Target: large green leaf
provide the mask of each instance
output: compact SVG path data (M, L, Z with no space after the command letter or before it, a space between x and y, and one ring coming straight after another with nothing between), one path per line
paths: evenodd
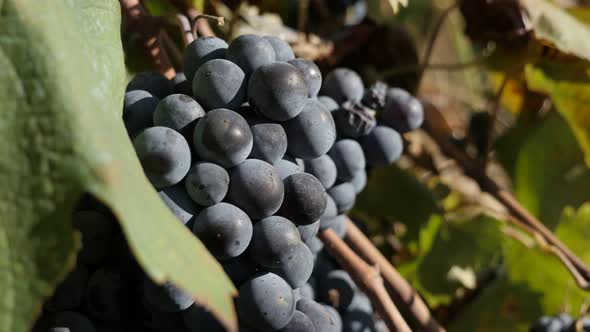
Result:
M551 228L556 226L563 208L568 205L580 205L590 197L590 170L585 167L582 154L568 126L558 114L552 113L531 132L519 149L514 168L513 178L517 197L527 209ZM518 145L517 141L514 145Z
M75 200L84 192L90 192L108 205L117 217L138 261L150 276L159 281L170 280L188 290L211 309L227 326L236 329L236 318L231 298L235 291L230 281L204 247L166 208L143 174L121 120L121 111L125 74L120 36L120 9L118 1L72 0L68 1L0 0L0 111L3 115L0 124L0 261L0 331L26 331L32 323L44 297L48 296L56 284L72 266L79 243L78 235L72 228L70 214Z
M586 156L586 164L590 166L590 110L587 105L590 105L590 62L580 60L568 62L555 62L544 60L526 66L525 70L525 74L528 86L532 90L547 94L551 98L557 109L564 117L572 129L576 137Z
M445 221L439 216L434 216L426 227L422 229L420 236L420 254L414 262L399 266L400 271L414 286L427 301L432 306L447 304L457 295L457 291L462 288L471 288L476 286L478 277L492 266L499 256L503 238L499 227L501 223L486 217L479 217L469 220L461 220Z
M569 273L557 258L538 247L534 248L529 248L516 241L506 241L504 252L508 269L508 275L511 281L517 283L526 283L529 288L539 293L543 312L552 314L560 311L565 307L576 312L585 299L587 299L588 293L578 288ZM570 207L564 209L563 214L557 227L555 233L563 242L585 262L590 262L590 244L587 240L590 235L590 204L583 204L577 211Z

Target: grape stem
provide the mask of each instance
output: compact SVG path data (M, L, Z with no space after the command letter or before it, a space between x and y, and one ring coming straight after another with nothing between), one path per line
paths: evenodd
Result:
M510 215L507 221L520 227L531 233L533 237L539 239L543 249L555 255L570 273L579 287L585 290L590 289L590 270L582 260L578 257L562 242L540 221L528 211L523 206L508 190L504 189L496 182L486 174L485 167L479 160L471 158L453 144L447 132L439 130L437 126L433 123L430 115L439 113L438 109L431 103L424 103L426 116L423 128L435 141L443 153L455 161L463 170L465 174L477 182L481 189L491 195L504 206Z
M342 266L351 276L355 283L361 287L371 300L373 305L387 326L391 331L404 332L411 332L410 328L389 296L384 285L378 268L368 264L361 258L331 229L327 229L319 233L319 237L323 242L328 251Z
M193 20L192 34L193 34L195 39L198 38L199 22L201 20L206 19L204 20L209 20L216 21L218 26L222 26L226 23L223 17L210 15L206 14L201 14L196 16Z
M170 79L174 77L176 73L166 52L161 44L160 34L162 31L162 23L159 18L149 15L142 6L139 0L120 0L121 7L124 18L124 28L131 34L138 35L141 39L144 50L153 68L161 73L165 76Z
M348 218L346 238L354 250L370 264L376 266L379 270L386 284L386 289L393 300L400 308L405 309L404 313L411 318L411 322L417 325L420 330L426 332L444 332L445 328L441 327L431 314L428 307L418 294L383 255L352 221Z

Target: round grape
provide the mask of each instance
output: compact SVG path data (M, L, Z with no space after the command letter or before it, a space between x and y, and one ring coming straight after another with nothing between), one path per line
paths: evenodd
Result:
M170 128L175 130L187 137L191 135L194 130L196 120L204 116L205 112L199 104L192 98L183 94L172 94L161 100L154 112L153 117L153 122L155 126L161 126Z
M288 140L288 153L292 156L306 160L317 158L328 152L333 145L336 139L336 129L334 121L330 112L325 109L321 103L316 100L309 99L302 111L294 118L284 123L284 125Z
M178 312L186 309L194 303L193 297L188 293L168 282L161 285L154 283L153 281L146 277L143 284L143 295L147 304L157 310L168 312Z
M401 133L404 133L418 128L421 126L424 119L424 111L421 102L406 91L399 88L390 88L387 92L385 103L382 111L380 117L383 123Z
M331 313L326 310L322 305L312 300L306 299L302 299L297 302L296 309L300 311L309 317L315 327L315 331L330 332L339 332L336 320L332 317Z
M251 104L266 117L275 121L285 121L296 117L302 110L307 102L308 88L302 72L291 64L279 62L262 65L252 74L248 84L248 97Z
M251 130L244 118L236 112L225 109L217 109L209 112L199 120L195 128L193 139L194 146L197 153L202 159L216 163L226 168L234 167L244 162L251 151L253 143L253 138Z
M288 257L283 257L283 260L279 266L275 268L269 268L270 271L282 277L286 281L287 281L292 288L297 288L302 286L307 282L313 271L314 259L312 252L303 242L299 242Z
M287 177L283 180L284 186L284 197L283 204L278 213L298 225L308 225L318 220L324 212L327 202L327 195L325 189L319 180L312 175L307 173L297 173Z
M193 95L198 102L207 110L222 108L235 109L239 107L246 99L246 94L247 82L244 73L236 64L224 59L214 59L200 66L194 76L192 83Z
M342 270L334 270L329 272L321 282L319 289L319 297L322 302L331 304L337 308L338 310L342 312L346 310L352 302L356 292L357 292L357 287L347 271Z
M337 171L335 163L329 155L323 155L317 158L308 160L305 161L305 171L310 174L314 176L321 182L325 189L328 189L334 185L336 181L337 175Z
M355 192L358 194L363 191L363 190L366 186L367 182L367 174L365 170L360 170L355 174L350 182L354 187L355 188Z
M319 96L318 99L319 102L323 104L328 111L333 112L339 109L339 105L335 100L328 96Z
M356 101L360 101L364 93L364 85L360 76L354 71L347 68L336 68L326 76L321 90L322 94L330 97L340 104L349 100Z
M188 194L183 183L178 184L159 191L160 198L162 199L169 209L176 217L179 221L188 226L190 220L199 213L199 208Z
M227 259L236 257L243 253L251 242L253 231L252 221L245 212L231 204L222 202L206 208L200 212L193 226L193 232L203 243L214 256L219 259Z
M333 160L337 169L337 178L342 181L350 181L358 171L365 170L366 162L362 147L357 141L350 139L343 139L336 142L328 154Z
M284 186L277 172L273 166L263 161L255 159L248 159L243 163L236 167L230 170L230 182L228 194L228 200L245 211L252 219L261 219L272 215L278 211L283 201L284 193Z
M307 241L313 237L317 235L320 225L320 221L319 219L314 222L310 224L306 225L301 225L297 226L297 228L300 234L302 241Z
M302 243L300 235L297 229L293 223L287 219L279 216L271 216L258 221L254 226L251 244L249 249L252 260L265 267L271 268L274 267L280 267L282 263L289 261L289 257L293 257L295 251L298 245Z
M287 149L287 137L284 129L280 124L272 123L259 123L250 125L253 136L253 147L249 158L259 159L267 162L271 164L274 164L280 160L284 156Z
M182 72L177 72L175 76L172 81L174 85L174 92L178 94L191 95L192 95L192 81L187 79L185 74Z
M225 198L229 187L229 175L225 169L216 164L208 162L200 162L193 165L186 178L185 183L186 190L191 198L200 205L205 206L210 206L220 202Z
M280 178L283 180L287 177L294 174L304 172L304 167L298 162L302 159L297 159L292 157L286 154L283 159L280 160L273 164Z
M133 141L133 145L147 177L154 186L158 189L171 186L179 182L183 179L190 169L191 155L190 148L185 138L177 132L169 128L163 127L151 127L140 133Z
M125 93L123 115L123 120L128 133L131 138L134 137L146 128L153 126L153 114L160 100L148 92L143 90L134 90Z
M144 90L161 99L173 93L174 88L172 82L168 80L165 76L160 73L156 72L149 71L139 73L134 77L131 80L126 87L126 91L140 90Z
M192 81L195 74L201 65L213 59L224 59L228 45L225 41L217 37L201 36L186 46L183 56L183 66L187 80Z
M286 326L282 328L279 332L315 332L315 328L312 322L306 315L301 312L296 310L290 322Z
M287 62L295 58L293 51L288 43L282 39L278 37L274 36L264 36L263 38L270 43L274 51L275 55L275 61Z
M303 74L308 87L308 97L312 98L316 97L321 87L322 83L322 78L321 73L319 69L316 64L312 61L300 58L296 58L287 62L300 70Z
M230 43L227 49L226 58L240 67L248 78L257 68L263 65L273 63L275 60L275 53L272 45L265 39L259 36L252 34L247 34L239 36Z
M239 289L239 296L236 301L236 308L240 319L246 325L258 330L264 331L281 329L289 323L295 311L295 306L292 288L289 285L285 280L273 273L261 273L244 283Z
M238 287L250 278L259 271L259 267L248 255L244 254L234 258L222 261L221 263L224 270L234 284L234 285Z
M353 207L356 199L356 194L354 186L348 182L344 182L334 186L328 190L328 194L332 197L337 206L338 213L345 213Z
M369 135L361 137L359 141L364 151L368 165L373 166L385 166L397 161L400 157L403 150L403 142L401 136L394 130L388 127L382 126L377 126Z

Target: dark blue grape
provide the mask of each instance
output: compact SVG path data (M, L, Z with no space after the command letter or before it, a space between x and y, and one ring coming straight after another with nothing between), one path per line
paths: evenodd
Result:
M365 312L370 314L373 312L373 308L370 300L365 293L364 293L357 289L353 298L350 304L347 309L349 311L356 311Z
M133 138L142 131L147 128L153 126L153 114L160 100L148 92L143 90L135 90L126 92L124 100L123 117L125 126L130 137Z
M558 318L549 316L544 316L535 322L534 322L530 329L530 332L560 332L564 331L564 326L562 322Z
M333 321L335 322L337 332L338 331L342 331L342 325L343 327L342 320L342 319L338 311L333 307L329 305L325 305L325 303L323 306L330 315Z
M273 48L275 55L275 61L287 62L295 58L293 51L288 43L282 39L278 37L274 36L264 36L263 38L270 43Z
M321 91L322 95L326 95L330 97L340 104L349 100L356 101L360 101L364 93L364 85L360 76L355 72L347 68L336 68L326 76Z
M275 274L271 273L261 273L244 283L239 289L239 296L236 301L236 307L241 322L248 326L260 331L272 331L283 328L291 319L295 310L295 304L292 289L287 282Z
M240 115L233 111L225 109L217 109L209 112L199 120L195 128L193 139L195 149L200 158L216 163L226 168L234 167L244 162L251 151L253 143L253 138L252 133L245 119Z
M315 331L330 332L339 332L337 324L337 321L333 318L331 313L325 309L322 305L312 300L302 299L297 302L296 309L308 316L312 322L315 328Z
M345 213L353 207L356 199L356 194L354 186L350 183L344 182L334 186L328 190L328 193L332 198L336 204L337 209L339 213Z
M71 310L79 306L83 303L87 284L89 277L88 270L82 265L77 265L57 287L54 293L45 305L45 309L55 311Z
M74 214L74 226L82 233L82 248L78 255L79 262L89 265L96 265L101 263L107 255L109 251L111 243L115 230L115 221L110 217L95 211L79 211Z
M183 65L185 74L188 81L192 82L194 76L200 66L209 61L215 59L224 59L228 45L224 40L216 37L203 36L196 39L187 46L183 55Z
M95 332L96 330L94 326L90 320L86 317L79 313L71 311L64 311L53 314L49 319L49 324L47 331L50 332Z
M342 332L374 332L378 331L375 325L375 320L370 312L358 311L354 310L352 311L348 311L342 315L343 328Z
M86 300L88 311L95 317L101 320L108 321L118 321L124 317L126 308L124 303L126 287L124 280L119 271L111 268L103 267L93 273L89 280L86 295Z
M254 226L251 244L249 249L252 260L265 267L270 268L280 267L284 263L290 261L289 257L292 258L298 245L302 244L300 235L297 229L293 223L287 219L279 216L271 216L258 221Z
M301 58L296 58L298 59L293 59L287 62L298 68L303 74L308 87L308 97L312 98L316 97L321 87L322 83L322 76L320 71L316 64L312 61Z
M214 256L219 259L227 259L236 257L243 253L249 245L252 238L253 227L251 220L248 215L237 207L231 204L222 202L206 208L200 212L193 226L193 231Z
M380 114L380 118L383 123L401 133L404 133L418 128L421 126L424 119L424 111L421 102L406 91L398 88L390 88L387 92L385 104L381 113Z
M337 110L332 113L336 126L338 134L341 137L357 138L361 136L369 134L376 126L376 121L372 111L358 103L357 102L347 101Z
M383 126L377 126L369 135L361 137L359 141L366 157L367 164L371 166L386 166L398 160L403 150L403 142L401 136L393 129Z
M328 111L333 112L339 109L339 105L335 100L328 96L319 96L318 99L319 102L323 104Z
M327 196L327 201L326 208L321 218L322 219L329 219L337 216L338 214L338 209L336 204L334 200L330 195Z
M279 330L279 332L315 332L315 328L312 322L306 315L301 312L296 310L292 318L286 326Z
M194 76L192 83L193 96L207 111L220 108L235 109L239 107L246 99L246 93L247 83L245 74L236 64L224 59L214 59L200 66Z
M306 299L313 300L315 299L315 292L313 287L312 286L309 282L305 284L299 288L299 290L301 297Z
M347 219L346 215L342 214L332 218L322 218L320 222L320 229L322 230L330 228L341 238L345 237L347 228L346 227Z
M310 224L306 225L298 225L297 228L301 236L302 241L306 241L317 235L320 225L320 221L319 219L314 222Z
M335 163L329 155L323 155L317 158L305 161L305 171L308 173L313 175L321 182L325 189L328 189L334 185L336 181L337 175L337 171Z
M308 88L302 72L291 64L279 62L262 65L252 74L248 84L248 97L251 105L255 107L261 114L270 119L276 121L286 121L295 117L301 112L307 102Z
M253 219L261 219L272 215L278 211L283 201L284 193L284 186L277 172L273 166L263 161L255 159L249 159L235 168L230 169L230 184L228 194L228 200L243 210Z
M247 34L239 36L230 43L227 49L226 58L240 67L248 78L258 68L263 65L273 63L275 60L275 53L272 45L265 39L259 36L252 34Z
M343 181L350 181L358 171L365 170L366 162L362 147L357 141L350 139L343 139L336 142L332 148L328 153L335 163L337 170L337 179Z
M323 242L316 236L313 237L307 241L305 241L305 243L310 249L314 255L317 255L323 248Z
M350 182L354 187L355 188L355 192L358 194L363 191L363 190L366 186L367 182L367 174L365 170L360 170L362 171L359 171L355 174Z
M256 123L251 125L251 129L253 136L253 147L249 158L259 159L267 162L271 164L275 164L282 158L283 158L287 149L287 137L284 129L280 124L272 123Z
M158 192L161 198L170 210L176 217L179 221L188 226L189 221L199 213L200 209L191 198L186 191L184 184L180 183L177 185L163 189Z
M182 317L184 321L184 324L189 332L226 332L225 328L221 325L209 310L204 307L195 303L187 309L182 312Z
M165 76L157 72L148 71L139 73L134 77L131 80L126 87L126 91L140 90L144 90L161 99L173 93L174 87L172 82L168 80Z
M289 143L288 146L288 153L292 156L306 160L317 158L328 152L333 145L336 139L336 129L334 121L330 112L325 109L321 103L313 99L309 99L302 111L294 118L284 123L285 129Z
M147 177L154 186L159 189L171 186L181 181L189 171L191 160L191 153L190 148L185 138L177 132L169 128L163 127L152 127L145 130L135 137L133 141L133 145Z
M187 79L185 74L182 72L177 72L175 76L172 81L174 86L174 93L188 95L192 95L192 81Z
M224 270L234 284L234 285L238 287L253 276L255 274L259 272L258 265L247 254L243 254L237 257L227 260L222 261L221 263Z
M387 91L389 88L387 84L380 81L378 81L373 84L367 89L366 89L362 99L362 104L372 109L381 111L385 105Z
M201 106L192 98L183 94L172 94L161 100L155 110L153 117L153 122L155 126L167 127L175 130L182 134L186 138L192 135L197 120L205 115L205 112Z
M330 304L342 312L346 310L352 302L358 288L346 270L333 270L328 273L325 278L320 281L319 294L320 301Z
M280 160L273 164L273 165L277 172L280 178L283 180L289 176L295 174L300 173L304 171L304 167L297 161L301 160L292 157L286 154L283 159Z
M313 272L314 258L311 251L303 242L299 242L292 252L286 257L282 257L282 262L277 268L269 268L270 271L278 275L288 282L292 288L297 288L303 286L307 281Z
M185 180L185 186L189 196L198 204L204 206L210 206L220 202L225 198L229 187L229 175L224 168L216 164L208 162L197 162L190 170Z
M308 225L318 220L324 212L327 202L327 195L325 189L319 180L312 175L307 173L297 173L287 177L283 180L284 186L284 198L283 203L278 213L287 218L297 225Z
M143 284L143 295L147 305L161 311L168 312L178 312L186 309L194 303L194 300L191 294L177 287L169 282L159 285L146 277Z

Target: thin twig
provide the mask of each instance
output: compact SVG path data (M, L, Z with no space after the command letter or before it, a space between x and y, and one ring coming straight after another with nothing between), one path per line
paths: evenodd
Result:
M346 245L346 243L331 229L327 229L318 234L328 251L343 267L351 276L354 281L362 288L370 299L373 305L390 330L400 332L411 332L410 328L407 324L387 293L378 269L369 265Z
M426 47L425 53L422 60L422 64L426 64L430 63L430 59L437 39L441 29L449 14L459 7L459 2L457 2L445 9L440 15L436 23L433 31L428 43ZM419 88L424 73L423 69L420 73L418 80L419 80L417 85Z
M144 9L138 0L120 0L122 10L125 20L125 27L127 31L138 34L141 38L143 47L153 68L161 73L165 76L170 79L174 77L176 73L167 55L162 49L159 37L161 29L161 20L148 14Z
M482 56L466 62L460 63L447 63L425 64L419 64L411 66L397 67L384 71L380 76L383 78L385 78L412 73L430 71L459 71L478 66L484 64L487 56Z
M487 142L484 153L484 165L487 165L489 158L489 153L493 145L494 134L494 130L501 104L501 100L506 87L511 77L508 73L505 73L500 86L497 91L491 106L490 108L491 112L490 122L488 127L487 138L486 142Z
M548 244L554 247L553 252L560 251L557 256L564 265L573 276L578 286L586 291L590 287L590 270L582 260L578 257L564 244L541 222L523 207L521 203L509 192L501 187L485 173L485 169L481 167L481 163L468 156L454 145L447 134L437 131L436 127L431 125L429 121L429 116L426 116L423 128L437 143L443 153L456 161L459 166L463 169L464 173L474 179L479 185L482 190L490 194L498 200L516 220L525 225L535 234L541 237ZM430 103L425 103L426 114L439 111Z
M399 273L353 222L349 219L347 222L347 239L353 248L365 259L371 264L376 265L385 281L389 293L396 303L402 308L407 309L409 315L411 315L412 320L419 328L419 330L426 332L443 332L446 330L439 325L431 314L427 306L418 294L404 278Z
M216 21L216 22L218 26L222 26L226 23L223 17L210 15L206 14L200 14L194 18L192 30L195 39L199 37L198 33L199 21L201 20L206 21L204 20Z

